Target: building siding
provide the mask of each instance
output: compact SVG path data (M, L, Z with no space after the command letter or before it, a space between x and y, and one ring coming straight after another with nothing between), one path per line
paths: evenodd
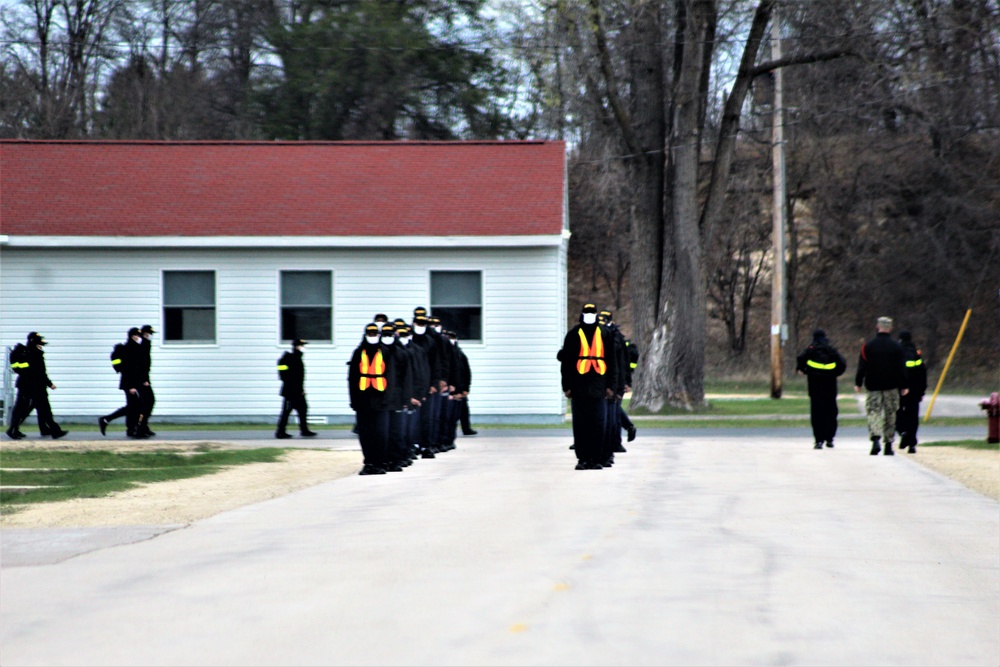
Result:
M280 402L275 362L285 347L280 341L280 270L330 270L333 275L333 343L310 343L306 353L309 413L338 421L351 415L347 399L346 363L374 312L410 319L415 305L429 306L429 275L432 270L481 270L483 277L483 342L462 344L473 368L471 410L475 418L558 418L564 413L556 353L563 339L566 304L565 242L561 246L490 249L211 249L131 250L4 248L0 252L0 335L5 346L24 340L26 332L36 330L47 336L46 358L50 376L59 388L50 395L56 416L97 417L124 402L107 356L129 327L149 323L155 327L152 379L157 399L156 416L162 419L268 419L276 416ZM161 278L164 270L213 270L216 276L216 344L163 343Z

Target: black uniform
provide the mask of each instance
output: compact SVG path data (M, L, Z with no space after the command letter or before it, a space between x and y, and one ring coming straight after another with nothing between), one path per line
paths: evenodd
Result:
M621 411L620 407L628 377L628 360L625 337L613 322L609 311L602 311L601 315L605 318L605 327L611 332L615 362L614 396L608 400L608 412L604 448L605 457L603 461L610 465L614 460L614 453L626 451L622 444L621 432L622 422L620 417Z
M899 341L903 349L907 375L908 393L900 398L900 407L897 412L896 423L896 430L900 435L900 447L906 449L910 453L916 453L917 434L919 423L919 407L927 388L927 373L925 364L920 351L912 341L911 332L901 331Z
M392 366L391 374L395 380L387 389L389 405L389 431L387 447L387 471L398 471L411 463L411 454L407 441L407 418L410 401L414 394L413 383L413 369L410 355L404 347L394 340L388 344L384 342L388 337L386 331L395 331L391 324L383 332L383 340L382 345L387 365Z
M814 448L821 449L824 444L828 447L833 447L838 425L837 386L837 378L846 371L846 361L839 351L830 344L823 330L816 330L813 335L813 342L797 358L797 370L807 376L808 392L810 399L810 414L815 443Z
M434 398L438 394L441 371L438 346L426 319L424 309L420 308L414 310L415 315L413 323L412 345L422 349L427 371L427 394L420 409L420 439L421 453L424 458L433 458L436 450L435 408L438 415L440 411L439 400ZM425 331L421 333L417 332L417 327L425 327Z
M20 363L20 372L16 381L17 397L12 411L11 424L7 431L7 435L13 438L25 437L19 430L20 424L25 420L32 410L36 410L40 435L49 435L53 438L59 438L67 434L54 420L46 391L55 386L48 377L43 352L40 347L46 344L43 337L34 332L28 336L28 343L23 349L23 359Z
M275 436L282 439L290 437L287 433L287 425L291 413L294 409L298 416L300 435L310 437L316 434L308 428L308 408L304 386L305 370L303 359L303 352L296 348L307 343L301 339L293 342L294 349L285 353L278 361L278 373L282 383L282 387L279 393L283 398L282 408L277 427Z
M140 399L140 410L142 417L136 427L136 434L148 437L155 435L149 428L150 417L155 403L155 395L150 381L151 361L151 351L152 343L151 338L145 338L146 334L152 335L154 331L150 325L144 325L141 331L144 336L136 353L137 372L140 376L141 382L139 391Z
M386 347L379 342L371 343L366 340L353 353L349 367L348 379L351 408L356 412L358 436L364 458L364 467L360 474L385 474L388 458L389 427L391 403L389 389L395 382L395 370ZM372 336L378 337L380 332L375 324L369 324L367 331L372 331Z
M615 392L618 372L613 348L613 334L598 323L585 324L581 315L581 323L571 328L566 336L560 353L561 365L562 389L570 394L575 450L578 461L577 470L602 468L601 460L607 417L607 400ZM593 314L596 320L596 308L590 303L584 307L584 315Z

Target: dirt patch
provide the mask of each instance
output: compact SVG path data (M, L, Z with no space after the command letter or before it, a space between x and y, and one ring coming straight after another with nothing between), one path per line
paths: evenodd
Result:
M912 459L976 491L996 500L1000 500L1000 452L991 450L977 450L958 447L944 446L926 447L922 448L918 446L917 452Z
M232 509L284 495L297 490L356 473L361 466L361 454L357 451L316 450L292 450L275 463L252 463L225 469L215 474L169 482L161 482L100 498L93 498L29 505L13 513L0 515L0 528L82 527L128 525L186 524ZM47 450L81 450L148 451L149 447L126 443L110 447L108 442L44 443ZM192 451L199 447L239 448L239 444L213 442L172 445L156 448L168 451ZM3 447L9 451L15 447Z

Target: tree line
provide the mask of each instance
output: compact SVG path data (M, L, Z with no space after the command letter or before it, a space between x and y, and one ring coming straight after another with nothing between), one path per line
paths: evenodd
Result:
M803 345L812 327L821 326L849 350L883 312L912 329L932 362L944 354L967 307L977 311L966 339L968 373L987 375L1000 367L1000 303L1000 8L994 0L159 0L18 0L0 9L0 137L38 138L339 140L561 138L569 144L571 290L575 297L604 300L643 351L632 403L655 411L667 403L690 407L703 403L705 365L753 365L767 336L771 267L771 125L774 71L783 71L788 175L787 289L791 347ZM768 26L779 24L784 55L772 58Z

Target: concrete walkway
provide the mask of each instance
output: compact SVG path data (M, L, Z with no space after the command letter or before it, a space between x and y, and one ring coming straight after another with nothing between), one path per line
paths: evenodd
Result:
M869 457L865 437L839 438L836 450L814 451L807 440L755 435L740 437L640 437L609 471L574 471L566 435L527 438L486 438L460 442L461 448L393 475L346 478L158 534L148 526L145 540L98 550L53 564L0 569L0 664L306 665L311 664L657 664L997 665L1000 661L1000 504L926 469L907 457Z

